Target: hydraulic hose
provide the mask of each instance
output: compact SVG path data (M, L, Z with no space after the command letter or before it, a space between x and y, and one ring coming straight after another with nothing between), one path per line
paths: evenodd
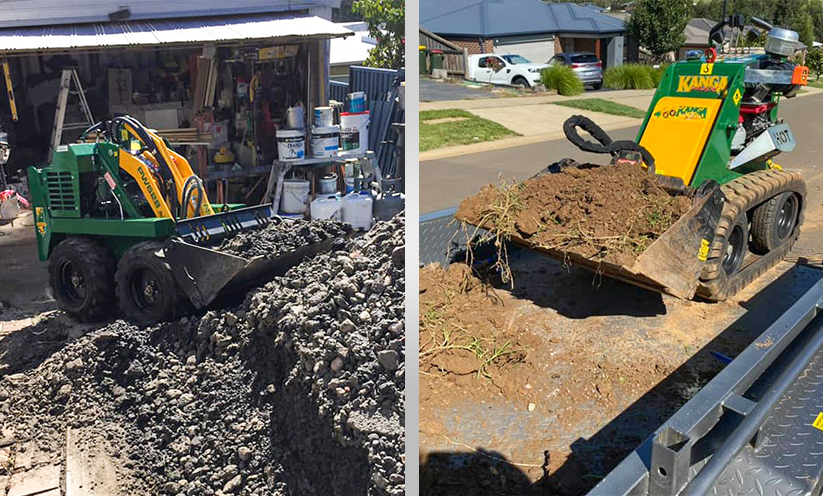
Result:
M193 174L185 181L183 189L182 201L178 218L185 219L188 217L188 206L191 200L191 195L195 190L197 193L197 199L194 214L195 217L199 216L202 208L203 190L202 180Z
M564 122L563 128L566 138L573 144L583 151L593 153L610 154L613 156L623 150L628 150L640 152L643 158L644 163L650 168L654 167L654 158L646 148L631 140L625 140L613 141L604 130L590 119L581 115L573 115ZM587 140L581 137L577 129L579 127L589 133L598 143Z

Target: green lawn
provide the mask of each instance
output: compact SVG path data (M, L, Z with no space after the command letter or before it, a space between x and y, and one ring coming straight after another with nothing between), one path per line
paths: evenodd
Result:
M420 152L427 151L449 146L477 143L509 137L520 135L494 122L476 116L467 111L455 109L447 109L445 110L437 110L421 111L419 116L420 122ZM461 118L466 120L453 121L431 124L427 121L445 118Z
M811 81L811 79L808 85L809 86L823 89L823 79L817 79L819 80Z
M621 116L633 117L641 119L645 117L645 112L636 108L600 98L586 98L552 102L552 104L560 105L579 109L592 111Z

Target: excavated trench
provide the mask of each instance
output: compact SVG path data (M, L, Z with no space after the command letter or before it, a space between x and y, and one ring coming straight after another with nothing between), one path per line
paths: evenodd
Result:
M66 428L82 428L93 434L86 441L104 446L110 456L120 460L118 477L121 494L224 494L269 495L328 494L398 495L404 493L404 290L404 217L403 213L360 236L350 237L348 227L333 222L298 227L303 240L342 237L331 252L322 253L247 294L245 300L235 307L218 309L143 329L118 320L57 346L49 340L49 346L0 376L0 426L11 427L16 440L36 439L41 452L61 458ZM53 315L37 326L63 339L63 317Z

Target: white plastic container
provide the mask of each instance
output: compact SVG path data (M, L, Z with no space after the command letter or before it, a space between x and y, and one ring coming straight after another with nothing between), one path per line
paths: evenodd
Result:
M344 178L345 188L345 193L348 194L354 191L354 177L353 177L348 176Z
M370 192L366 191L360 192L353 192L347 195L342 198L342 221L349 223L355 228L368 230L372 224L372 215L373 199Z
M341 113L341 124L340 155L355 156L364 155L368 149L369 123L370 116L368 111L360 113Z
M323 196L319 196L310 204L311 219L334 219L339 221L342 220L342 202L339 195L325 195Z
M336 173L332 172L318 179L318 194L335 194L337 191L337 181L338 177Z
M301 179L285 179L283 185L281 204L280 211L290 214L304 214L308 208L310 187L310 181Z
M324 106L322 107L314 107L314 113L313 126L321 128L326 127L330 127L334 125L334 111L332 107L328 106Z
M334 157L338 152L339 146L340 130L339 126L330 126L328 127L316 127L312 128L311 141L311 148L313 157L318 158L325 158Z
M277 130L276 136L278 147L278 158L282 161L296 161L304 159L305 155L305 136L303 130Z

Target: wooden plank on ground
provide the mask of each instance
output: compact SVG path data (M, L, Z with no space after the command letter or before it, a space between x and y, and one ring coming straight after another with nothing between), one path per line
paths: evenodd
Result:
M8 485L8 492L7 496L30 496L34 495L41 496L55 494L59 495L61 467L58 465L46 465L26 471L13 474L9 480Z
M74 429L68 428L66 436L66 496L116 496L121 494L118 482L118 474L115 462L107 453L104 437L89 435L96 437L94 444L89 445L81 444L83 433L82 429Z

